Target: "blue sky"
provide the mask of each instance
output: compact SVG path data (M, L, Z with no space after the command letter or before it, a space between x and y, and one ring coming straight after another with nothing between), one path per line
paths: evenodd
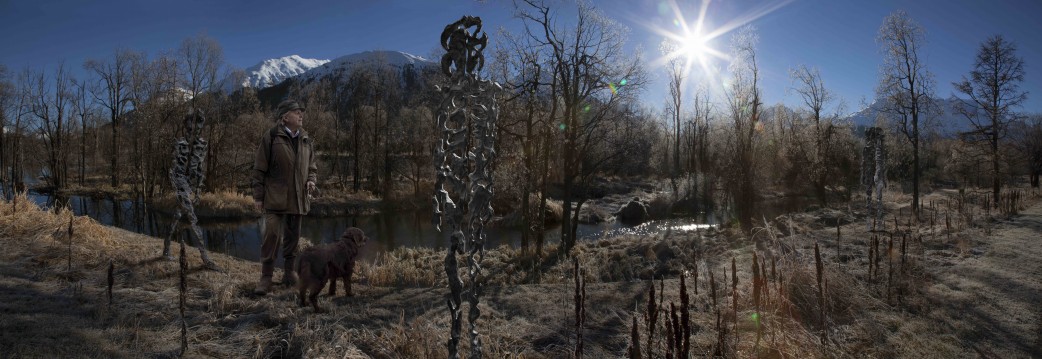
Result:
M481 16L492 41L496 41L493 30L500 27L516 31L520 26L509 0L476 0L300 1L144 1L0 0L0 62L15 72L27 67L50 72L60 60L78 72L86 59L110 57L117 47L143 51L150 55L175 49L184 38L203 33L222 44L228 64L243 69L266 59L296 54L309 58L329 59L366 50L397 50L427 57L436 47L441 28L465 14ZM717 0L710 3L706 16L706 29L718 28L734 21L745 20L759 29L758 57L763 78L764 100L766 104L784 103L797 106L800 100L790 90L789 69L802 64L819 68L827 87L846 103L847 112L857 110L863 99L871 102L881 60L875 38L884 16L901 8L926 29L927 44L924 50L928 68L935 75L937 95L947 98L953 91L950 84L969 72L980 42L997 33L1016 43L1027 73L1023 88L1031 93L1023 110L1042 113L1042 26L1036 17L1042 13L1042 1L944 1L940 0L894 1L797 0L789 2L742 0ZM649 58L657 56L662 37L651 28L670 29L674 12L661 0L596 0L593 5L631 29L628 47L642 46ZM651 67L652 81L643 98L650 107L661 109L667 92L663 69ZM678 9L693 24L702 1L675 0ZM709 46L726 52L732 31L710 41ZM765 8L777 8L752 20L752 15ZM717 59L715 65L726 69L725 61ZM694 73L687 81L696 82L700 75Z

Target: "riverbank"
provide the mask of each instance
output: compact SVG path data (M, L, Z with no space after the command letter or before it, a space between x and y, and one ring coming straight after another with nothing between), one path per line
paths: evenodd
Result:
M367 216L386 211L406 211L426 208L430 206L429 189L416 196L412 187L401 185L388 198L378 197L367 191L339 190L327 185L312 200L309 216L320 217ZM614 213L635 198L655 207L651 211L661 219L668 206L664 201L662 180L653 180L612 177L595 179L591 186L590 193L591 199L586 202L580 214L580 223L594 224L615 221ZM260 217L261 213L254 209L252 197L241 189L202 193L195 207L197 218L206 221L226 221ZM76 183L60 191L45 187L33 187L33 191L47 195L76 196L122 200L135 200L139 195L136 188L128 184L112 187L101 177L88 179L83 186ZM148 204L150 208L172 216L179 207L172 192L167 192L152 199ZM553 199L560 196L560 190L552 188L547 223L553 225L561 222L560 201ZM506 209L497 214L500 222L514 225L521 219L515 204L500 204Z
M959 214L933 206L931 219L948 213L952 229L938 221L909 226L901 202L888 202L888 223L896 212L898 225L878 234L865 231L863 211L832 208L779 218L775 223L790 223L784 230L768 223L746 235L733 230L669 230L647 236L625 236L580 243L572 252L584 270L586 283L585 355L593 357L623 357L629 345L634 315L645 358L665 355L665 317L659 317L649 353L646 347L649 320L643 319L650 287L655 285L658 308L680 307L679 276L686 275L693 356L703 356L719 349L730 356L805 357L1028 357L1042 354L1042 291L1039 235L1042 231L1042 209L1037 192L1021 203L1020 215L984 215L981 209L965 202ZM171 357L179 352L178 265L159 258L162 240L99 225L88 218L42 211L22 196L16 209L9 203L0 203L0 309L0 351L14 357ZM444 253L427 249L398 249L359 267L354 298L319 296L330 313L314 315L310 308L297 308L295 291L281 288L267 297L252 296L258 264L214 253L213 257L225 272L202 271L197 251L188 247L188 357L443 357L449 317L445 305ZM489 357L552 358L570 356L575 346L573 262L557 256L553 246L530 267L533 257L505 247L489 248L482 263L486 280L479 330ZM870 276L868 245L873 237L884 238L883 254L891 234L907 240L903 257L898 244ZM818 305L814 246L820 245L825 293ZM765 279L753 282L752 259L756 252ZM111 262L114 281L111 306L107 296L107 271ZM927 203L951 199L952 193L934 193ZM838 232L829 218L841 218ZM717 309L725 326L716 327Z
M336 191L328 190L312 199L310 216L323 217L357 216L372 215L384 210L414 209L427 202L417 198L404 198L391 201L386 201L364 191L353 193L349 191ZM263 214L255 210L252 197L244 192L232 190L225 190L214 192L203 192L199 197L199 201L194 207L198 218L205 221L225 221L258 218ZM107 198L117 200L134 200L137 196L135 189L128 185L113 187L99 184L91 187L72 186L59 192L60 196L78 196L96 198ZM173 193L168 192L152 199L148 204L154 210L172 216L179 207ZM52 195L56 192L49 188L33 188L34 192Z

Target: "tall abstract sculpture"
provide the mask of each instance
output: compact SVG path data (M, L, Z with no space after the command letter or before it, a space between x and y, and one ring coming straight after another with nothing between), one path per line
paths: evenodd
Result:
M886 154L884 144L884 134L881 127L871 127L866 130L866 138L861 161L861 182L865 190L867 205L868 219L866 225L867 231L875 231L876 224L883 225L883 206L882 199L883 191L886 186L886 169L885 164ZM872 199L874 191L876 198ZM873 216L873 207L875 211Z
M447 52L441 60L442 71L450 78L448 84L436 88L442 95L437 121L437 129L441 134L434 156L436 179L433 200L434 204L433 223L438 231L450 233L450 245L444 264L450 291L447 301L451 317L450 337L447 345L450 358L459 358L458 346L462 324L462 301L465 294L470 306L468 316L471 345L470 358L481 358L481 343L476 327L480 313L478 306L481 284L479 278L481 260L484 256L485 224L493 215L491 204L493 192L493 180L490 165L494 158L495 128L498 115L496 96L503 88L492 80L481 80L477 74L485 64L482 50L487 46L487 37L481 30L480 17L465 16L446 27L441 35L441 45ZM464 283L459 274L457 254L467 256L469 286L464 294Z
M193 109L184 118L183 138L178 138L174 146L173 161L169 174L178 205L170 232L164 242L163 256L168 259L173 259L170 253L170 243L173 236L177 233L182 217L186 215L190 227L188 232L195 238L204 266L209 269L219 270L218 266L210 259L206 247L206 243L201 231L197 224L197 217L194 210L194 206L198 201L198 194L205 178L203 167L204 160L207 152L208 144L201 136L203 126L205 119L201 112Z

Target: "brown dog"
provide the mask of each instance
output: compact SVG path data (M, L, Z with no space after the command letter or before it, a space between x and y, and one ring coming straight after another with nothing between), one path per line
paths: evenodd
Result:
M317 305L317 295L324 287L327 280L331 283L330 294L335 296L335 282L337 278L344 277L346 289L346 296L352 296L351 281L355 260L361 247L365 245L368 240L363 231L354 227L349 227L337 242L313 246L305 249L298 258L297 267L299 271L299 303L301 307L306 306L305 297L310 290L309 300L317 314L325 311Z

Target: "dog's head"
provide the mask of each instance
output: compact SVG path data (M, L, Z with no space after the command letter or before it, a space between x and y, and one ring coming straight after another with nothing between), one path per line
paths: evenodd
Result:
M363 231L357 228L353 227L349 227L342 236L340 240L349 245L355 248L359 248L363 246L368 242L368 238Z

